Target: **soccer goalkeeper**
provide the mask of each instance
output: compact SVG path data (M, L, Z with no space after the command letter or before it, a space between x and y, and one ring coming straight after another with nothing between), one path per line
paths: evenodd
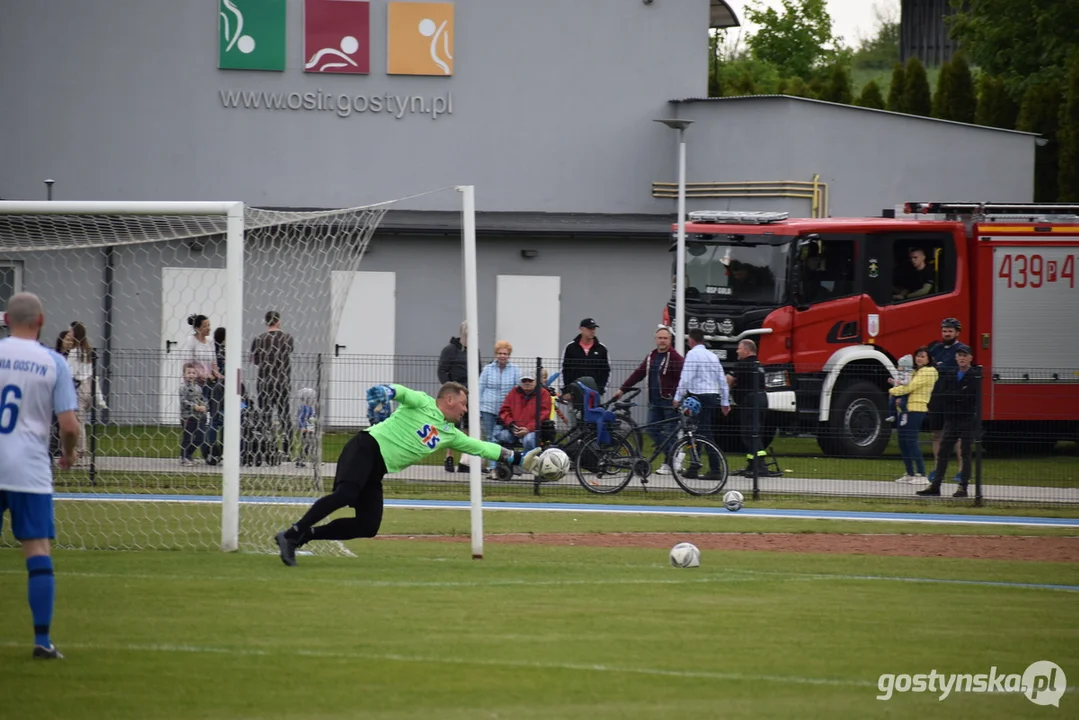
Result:
M417 463L432 452L453 449L494 461L504 461L511 465L521 465L528 473L534 470L541 448L536 448L524 454L506 449L497 444L476 440L460 432L454 425L467 410L467 389L459 383L447 382L440 387L436 398L400 385L371 387L367 393L368 415L373 424L369 429L358 433L346 444L338 461L333 491L315 502L301 519L275 537L282 561L288 566L296 565L295 551L311 540L342 540L375 536L380 528L383 512L383 476L389 472L397 472ZM345 506L355 508L355 517L337 519L318 527L314 524ZM386 417L391 399L399 404L397 411Z

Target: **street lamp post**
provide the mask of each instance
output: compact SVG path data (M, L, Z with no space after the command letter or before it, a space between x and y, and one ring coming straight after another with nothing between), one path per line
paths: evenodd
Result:
M690 119L658 119L654 120L678 131L678 178L677 221L675 307L675 346L679 353L685 355L685 258L686 182L686 147L684 137L685 129L694 122Z

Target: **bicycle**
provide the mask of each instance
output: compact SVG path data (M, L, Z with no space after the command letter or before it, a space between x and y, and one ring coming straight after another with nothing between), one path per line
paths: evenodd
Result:
M636 475L645 484L652 473L652 464L664 452L663 448L672 442L666 461L677 484L686 492L695 496L713 495L721 491L728 482L729 468L724 454L714 442L697 436L696 424L681 411L674 417L637 427L638 431L654 426L677 423L648 458L625 437L612 433L610 443L603 444L596 435L586 441L579 450L574 465L578 481L587 490L596 494L613 494L621 492ZM710 471L701 476L706 457L710 458Z
M619 424L611 429L613 435L632 440L638 448L643 448L643 436L639 427L630 414L630 409L637 404L629 402L641 392L641 388L631 388L618 401L608 400L597 407L613 411ZM583 444L596 436L596 427L594 422L587 422L582 418L578 418L575 425L549 443L547 447L556 447L564 450L573 461L578 455Z
M628 402L642 391L638 388L634 388L625 393L620 401L609 400L596 406L612 410L620 424L611 430L618 438L631 438L639 447L643 447L643 438L637 425L628 411L637 404ZM596 436L597 431L596 424L579 418L576 423L560 436L556 436L552 440L540 442L543 448L559 448L566 452L573 463L584 443ZM534 483L537 487L545 481L523 476L520 470L501 464L496 466L494 479L503 482L521 482Z

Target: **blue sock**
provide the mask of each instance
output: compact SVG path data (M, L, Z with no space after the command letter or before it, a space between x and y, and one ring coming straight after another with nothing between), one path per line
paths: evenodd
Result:
M41 555L28 558L26 564L29 577L28 588L28 597L34 625L35 644L46 648L51 647L51 641L49 635L54 605L55 587L53 564L50 556Z

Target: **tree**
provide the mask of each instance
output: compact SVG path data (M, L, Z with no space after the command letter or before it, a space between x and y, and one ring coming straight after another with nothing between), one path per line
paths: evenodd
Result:
M831 17L826 9L825 0L782 0L782 13L761 4L761 0L754 0L753 4L745 8L744 13L749 21L759 26L759 30L747 39L753 58L776 66L784 76L796 76L808 79L813 69L833 53L838 40L833 33Z
M852 69L885 71L900 60L900 22L897 10L888 10L877 4L874 9L877 26L876 34L866 39L861 39L852 55Z
M951 34L969 54L973 63L989 74L1001 76L1013 99L1021 98L1028 87L1050 83L1060 84L1064 81L1066 63L1070 55L1079 45L1079 3L1071 0L950 0L958 10L951 20Z
M893 65L893 70L887 103L887 109L896 112L906 112L903 99L906 85L906 74L904 64L897 62Z
M738 77L731 86L729 94L737 96L754 95L759 93L757 85L753 75L747 68Z
M878 84L874 80L870 80L863 88L861 93L857 101L857 105L866 108L881 109L885 109L885 101Z
M784 94L796 97L809 98L814 98L814 96L803 79L800 77L796 76L786 80Z
M1017 123L1017 129L1030 132L1041 134L1046 141L1045 145L1037 147L1035 153L1035 177L1034 200L1040 202L1054 202L1058 195L1058 160L1059 156L1058 131L1062 105L1060 87L1049 83L1029 86L1024 96Z
M770 94L778 92L780 77L776 68L769 64L750 58L727 59L717 64L709 79L709 94L713 97L753 94Z
M977 104L973 76L969 65L964 54L960 52L951 60L951 81L952 85L950 101L946 110L947 118L958 122L973 123L975 118Z
M979 78L977 105L975 120L976 124L1005 129L1015 129L1019 108L1017 104L1008 93L1002 78L984 74Z
M844 104L853 104L853 97L850 74L844 63L836 62L829 69L820 99L827 101Z
M925 67L917 57L911 57L906 66L902 100L903 112L916 115L930 116L932 111L931 94Z
M932 116L936 118L947 119L948 106L951 102L951 97L953 85L952 76L952 65L951 61L944 61L940 67L936 90L932 98Z
M1079 202L1079 53L1075 53L1069 67L1064 101L1060 115L1058 137L1060 149L1059 154L1059 171L1058 178L1059 200L1063 202Z

